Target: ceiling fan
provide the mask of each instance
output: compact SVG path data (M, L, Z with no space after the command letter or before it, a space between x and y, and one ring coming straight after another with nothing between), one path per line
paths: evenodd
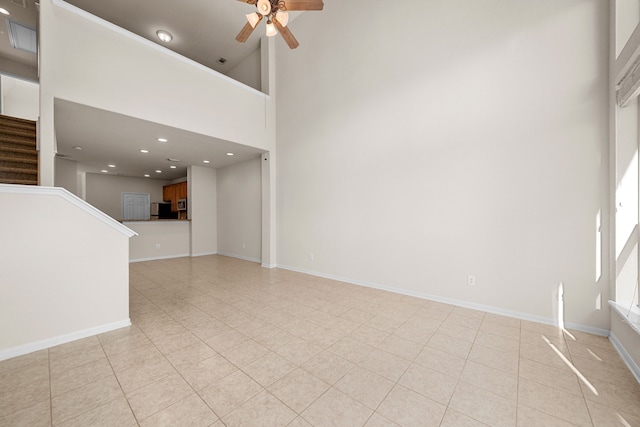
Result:
M243 43L249 38L255 28L262 19L267 19L266 26L266 35L270 37L274 36L279 32L287 44L292 49L298 48L299 44L291 32L287 27L289 17L288 11L306 11L323 10L323 0L237 0L256 6L257 11L246 15L247 22L236 38L237 41Z

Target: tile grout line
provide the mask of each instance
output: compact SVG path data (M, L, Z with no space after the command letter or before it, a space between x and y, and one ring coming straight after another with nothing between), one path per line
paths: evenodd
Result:
M138 427L140 423L132 407L126 394L125 393L121 383L114 369L110 359L105 350L102 340L97 336L98 341L100 344L101 349L106 358L113 375L117 382L123 397L124 397Z
M146 333L142 328L138 327L141 332L149 341L159 352L166 362L173 367L173 368L180 377L192 390L207 406L217 418L221 422L224 424L221 417L216 413L213 408L211 408L209 404L191 384L186 380L182 374L170 360L166 357L167 355L160 350L153 341ZM181 325L179 326L185 327L179 321L172 316L165 310L159 306L152 300L145 295L141 293L148 301L174 321ZM205 345L210 348L218 355L224 357L218 353L215 349L211 348L208 344L198 337L196 336L197 339ZM168 408L174 404L172 404L164 408L160 409L147 417L148 418ZM150 384L154 384L164 379L164 378L153 382ZM126 400L129 404L129 398L125 395ZM137 421L137 415L136 417L134 411L134 415ZM178 401L181 401L187 399L185 398ZM186 326L185 329L190 330ZM133 413L133 409L131 407L132 411ZM175 351L179 351L179 349Z

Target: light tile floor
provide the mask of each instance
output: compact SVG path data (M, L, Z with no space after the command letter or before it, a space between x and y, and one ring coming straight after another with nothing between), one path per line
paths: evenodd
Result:
M132 263L130 302L133 326L0 362L0 426L303 426L640 426L640 387L606 338L476 311L280 270L263 269L258 264L217 256Z

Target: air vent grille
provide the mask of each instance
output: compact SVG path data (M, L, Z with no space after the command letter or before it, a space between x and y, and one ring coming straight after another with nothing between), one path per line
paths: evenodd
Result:
M21 50L36 54L37 39L36 32L34 28L25 25L7 18L7 25L9 32L9 38L12 47Z

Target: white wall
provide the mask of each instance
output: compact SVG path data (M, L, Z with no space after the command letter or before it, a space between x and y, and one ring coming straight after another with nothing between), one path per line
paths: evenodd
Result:
M290 25L301 44L293 56L280 42L277 53L278 211L278 265L549 322L557 317L558 286L563 283L565 322L604 332L609 328L608 306L596 310L596 299L608 299L608 277L596 281L596 218L602 211L604 236L608 236L607 144L608 4L597 0L510 2L494 0L406 1L401 8L390 8L384 3L356 0L328 2L323 13L305 13ZM608 270L608 247L604 241L603 272ZM477 286L466 285L468 274L476 276Z
M245 84L257 90L261 90L261 50L258 49L246 58L234 68L227 73L228 76Z
M178 221L172 220L168 221L158 220L149 222L124 222L124 224L139 235L130 238L129 253L129 258L131 262L157 259L183 257L189 256L190 248L190 225L188 221Z
M78 166L77 162L60 158L55 158L55 187L62 187L74 194L80 196L80 192L78 188Z
M0 57L0 73L30 80L31 81L38 81L38 72L37 67L26 64L20 62L14 61L4 57Z
M261 224L262 194L261 181L262 177L261 166L261 157L236 164L223 168L217 169L217 219L218 241L218 253L259 262L261 261Z
M191 256L197 256L217 253L217 197L216 170L208 168L193 166L188 167L188 215L191 222Z
M46 186L53 177L54 134L53 123L53 98L59 98L102 109L266 150L273 149L276 143L272 131L274 123L268 111L273 108L271 99L266 95L230 78L184 58L165 48L91 16L59 0L43 0L40 5L40 31L41 137L41 182Z
M122 192L143 193L149 193L151 202L162 201L162 196L163 186L169 184L169 181L153 179L87 173L86 176L86 201L104 212L113 218L118 220L122 219Z
M24 119L37 121L39 113L39 85L35 83L19 79L4 75L0 75L0 86L2 99L1 101L2 109L1 114Z
M128 236L113 227L125 229L119 224L109 224L110 219L96 212L92 214L56 194L34 195L33 191L59 192L63 190L31 187L22 194L14 193L20 187L8 185L0 188L0 205L12 208L0 210L0 234L5 244L0 245L0 257L3 261L0 287L0 360L129 325L129 304Z

